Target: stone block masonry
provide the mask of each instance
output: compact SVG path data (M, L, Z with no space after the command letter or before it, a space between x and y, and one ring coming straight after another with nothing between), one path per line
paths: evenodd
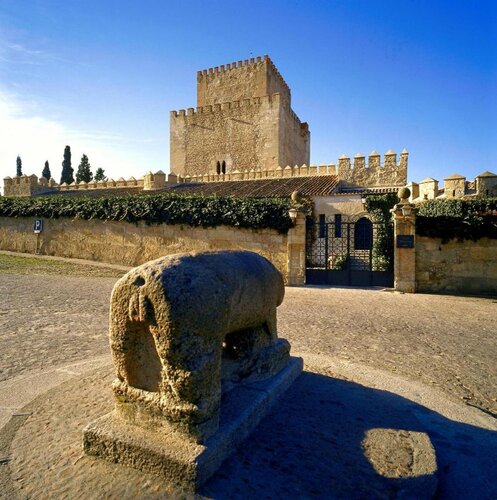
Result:
M249 98L265 96L278 93L290 104L291 100L291 93L289 87L280 74L269 57L266 54L263 58L259 57L231 63L217 67L206 69L197 72L197 106L200 107L225 102L237 101Z
M170 112L170 170L182 176L204 175L213 172L217 174L250 169L261 170L273 169L281 165L309 164L310 154L310 132L307 124L301 122L292 110L290 89L268 57L241 61L197 72L197 108Z
M124 222L94 220L88 221L65 218L44 220L43 232L39 236L39 242L33 231L34 217L0 217L0 249L34 254L38 248L41 254L84 259L115 264L134 266L162 256L183 252L224 249L231 250L251 250L269 259L283 275L286 283L293 285L304 285L305 268L296 266L296 262L300 262L300 258L292 255L294 251L300 254L305 244L305 235L301 228L305 217L299 213L295 227L286 234L281 234L272 229L258 230L220 226L209 228L162 224L156 225L147 225L141 222L136 224Z
M218 174L213 170L208 173L197 175L187 175L178 178L179 182L216 182L242 180L300 177L308 177L324 175L335 175L342 183L344 188L353 189L360 187L404 187L407 181L408 153L404 148L400 156L400 161L397 161L397 154L390 150L384 155L384 162L381 161L381 157L375 150L370 154L367 163L365 157L360 153L355 156L352 163L350 157L343 155L338 159L338 164L320 165L293 165L279 166L275 168L258 170L254 169L236 170L222 174Z
M444 292L486 294L497 294L497 240L483 238L477 241L466 240L462 241L453 240L442 244L441 239L420 236L416 236L416 287L418 291L427 292Z

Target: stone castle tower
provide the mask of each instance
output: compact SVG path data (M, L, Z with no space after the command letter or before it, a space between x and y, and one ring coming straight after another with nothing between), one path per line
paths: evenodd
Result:
M197 108L170 112L170 170L183 176L189 176L247 170L268 170L280 166L310 164L310 133L307 123L302 123L291 108L291 94L290 89L268 56L264 56L199 71L197 75Z

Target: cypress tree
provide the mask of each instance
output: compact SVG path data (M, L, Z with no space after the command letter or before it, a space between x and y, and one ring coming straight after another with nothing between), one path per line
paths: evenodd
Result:
M100 168L97 168L94 179L96 180L94 181L106 180L106 177L103 169L99 167Z
M21 176L22 174L22 161L19 155L18 154L16 161L16 176Z
M46 178L48 181L51 177L51 174L48 161L46 161L42 173L42 177Z
M70 184L74 182L73 172L74 171L71 164L71 155L70 146L66 146L64 150L64 159L62 163L62 171L60 184L64 183Z
M76 174L76 182L78 183L82 181L89 182L93 179L93 175L91 171L91 167L89 163L88 158L84 153L81 160L81 161Z

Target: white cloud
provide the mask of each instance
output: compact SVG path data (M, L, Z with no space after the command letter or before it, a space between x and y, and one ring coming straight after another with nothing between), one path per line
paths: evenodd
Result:
M65 145L71 146L73 168L76 169L83 153L87 154L94 172L99 166L103 168L109 177L140 177L149 169L145 163L137 164L136 159L139 154L130 144L134 142L141 149L148 140L135 141L104 131L88 131L75 129L56 120L43 116L42 110L36 103L24 100L17 95L0 89L0 182L3 188L3 177L14 176L16 169L16 158L18 154L22 157L23 173L29 175L34 174L41 176L45 160L49 161L51 172L56 181L60 181L61 164Z
M42 65L48 62L54 62L73 63L73 62L59 56L43 50L33 49L29 48L21 43L11 42L5 39L0 39L0 62L8 64L13 64L17 65L21 64L30 65ZM0 37L3 35L0 31Z

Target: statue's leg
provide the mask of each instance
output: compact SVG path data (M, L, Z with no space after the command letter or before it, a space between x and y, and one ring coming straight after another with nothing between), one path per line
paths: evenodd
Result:
M175 339L169 343L168 348L165 353L162 389L164 396L165 409L171 420L189 432L193 437L202 442L217 431L219 423L219 412L221 396L221 342L216 338L210 338L189 333L181 334L176 333Z
M269 312L266 322L267 327L269 335L270 335L271 341L275 341L278 337L277 332L277 316L276 307L272 307L270 311Z

